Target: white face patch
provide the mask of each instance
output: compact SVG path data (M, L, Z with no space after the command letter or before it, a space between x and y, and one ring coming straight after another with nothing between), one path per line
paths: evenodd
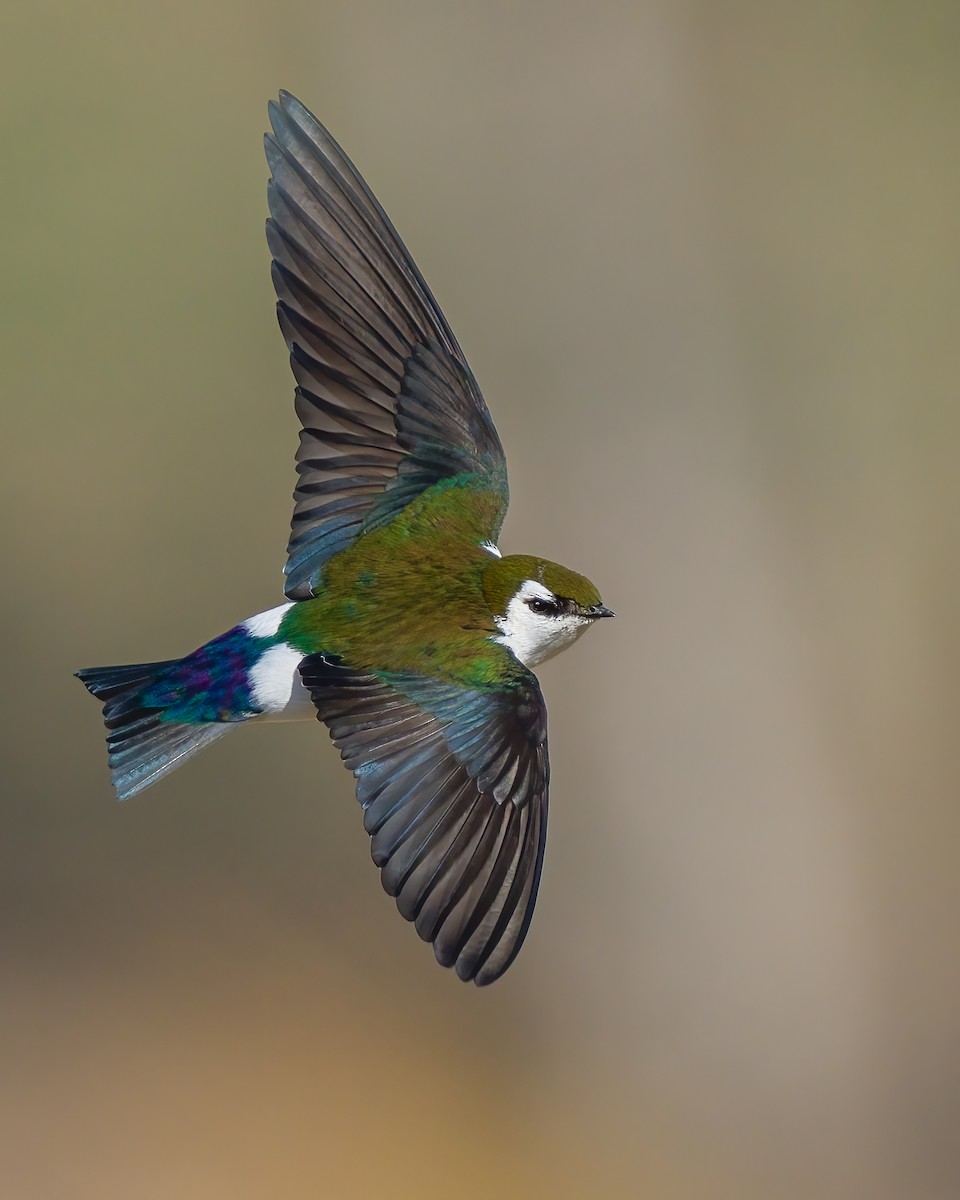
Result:
M480 544L481 549L498 558L502 558L502 554L498 546L490 541L487 541Z
M253 700L262 711L265 718L276 720L295 720L316 717L316 711L308 690L303 686L298 669L304 655L286 643L268 648L250 670L248 681Z
M502 635L494 639L511 651L520 662L529 667L539 664L566 648L591 624L590 618L574 613L536 613L528 603L532 598L554 603L557 599L550 590L534 580L526 580L508 603L506 614L495 618Z
M276 636L283 618L287 611L293 606L291 601L272 609L258 614L243 622L243 627L252 637L263 638Z

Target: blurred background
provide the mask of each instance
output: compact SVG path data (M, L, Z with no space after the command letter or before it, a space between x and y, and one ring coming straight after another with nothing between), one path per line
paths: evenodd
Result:
M0 1160L9 1200L253 1200L260 1197L656 1197L660 1200L942 1200L960 1195L960 897L958 392L960 7L938 1L768 4L664 0L581 4L174 0L162 5L7 1L3 18L0 206L3 706ZM458 333L508 447L514 499L502 546L556 558L592 576L619 617L544 669L554 772L550 841L537 915L521 958L496 987L478 992L440 970L379 888L350 782L318 727L245 728L126 806L111 798L98 707L70 673L80 666L176 656L280 599L296 436L291 381L275 320L264 237L266 101L280 86L295 91L335 132L390 212Z

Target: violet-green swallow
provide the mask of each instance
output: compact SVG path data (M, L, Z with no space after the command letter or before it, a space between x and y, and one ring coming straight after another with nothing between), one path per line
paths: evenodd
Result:
M514 960L531 921L544 853L548 789L547 720L541 690L531 668L571 644L594 620L612 615L585 576L527 554L502 557L496 543L509 498L502 445L466 359L423 278L369 187L327 130L289 93L269 105L267 230L279 320L296 380L295 406L302 425L284 604L252 617L179 660L79 670L78 676L103 705L112 782L121 800L141 792L219 736L243 722L315 717L324 723L352 774L383 885L443 965L481 986L498 978Z

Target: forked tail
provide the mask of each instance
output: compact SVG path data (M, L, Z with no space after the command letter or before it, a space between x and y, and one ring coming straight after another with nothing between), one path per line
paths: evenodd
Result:
M171 660L164 662L83 669L75 673L94 696L101 700L107 732L108 758L113 784L119 799L126 799L145 789L232 728L238 721L223 718L186 722L177 719L184 706L175 700L175 690L164 684L176 675L184 660Z

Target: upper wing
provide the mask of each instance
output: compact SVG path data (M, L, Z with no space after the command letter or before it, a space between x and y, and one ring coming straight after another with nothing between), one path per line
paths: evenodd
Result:
M296 410L303 426L297 461L300 475L288 552L286 594L295 601L312 596L324 561L363 532L391 518L421 491L450 476L476 475L478 485L502 491L501 522L507 503L506 466L502 447L481 393L450 328L394 228L359 173L324 127L293 97L283 92L268 108L273 132L264 139L271 175L267 229L280 322L297 382ZM500 522L489 533L495 542Z
M491 983L507 969L520 949L533 914L545 843L549 777L545 707L536 677L524 671L513 691L476 692L428 678L356 672L320 654L303 661L300 674L346 765L353 771L374 861L381 869L382 884L423 939L432 942L438 962L479 985Z

